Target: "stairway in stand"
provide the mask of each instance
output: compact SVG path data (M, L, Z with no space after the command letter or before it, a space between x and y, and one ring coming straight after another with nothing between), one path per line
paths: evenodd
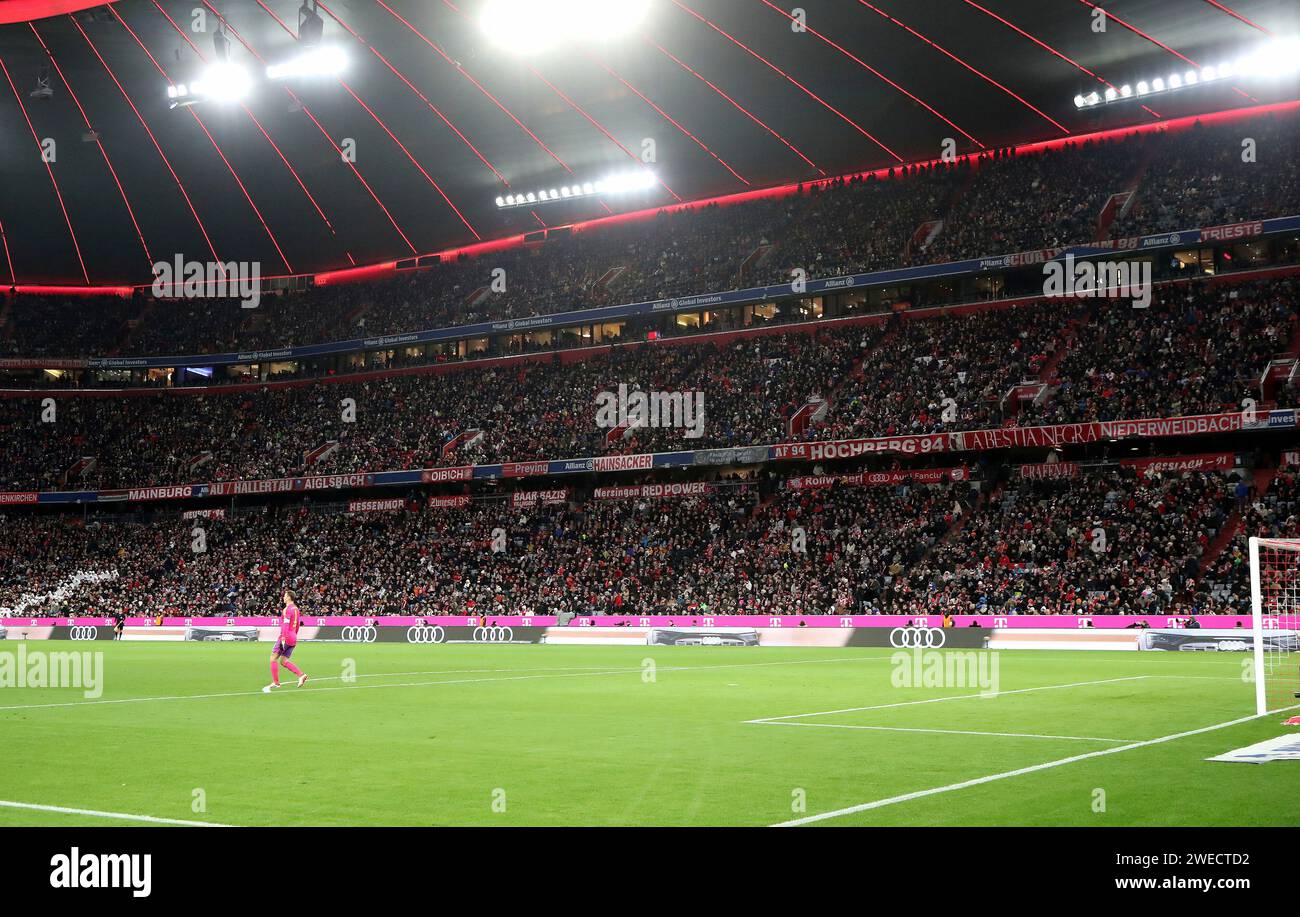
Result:
M1204 574L1242 531L1245 523L1245 512L1241 509L1234 509L1202 557L1198 571L1198 577ZM1254 492L1255 497L1262 497L1267 493L1278 472L1277 467L1255 469L1253 476Z

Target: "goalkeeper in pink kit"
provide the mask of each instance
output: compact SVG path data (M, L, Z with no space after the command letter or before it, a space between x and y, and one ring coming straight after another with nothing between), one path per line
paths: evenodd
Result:
M297 684L301 688L309 677L291 662L290 658L296 646L298 632L300 625L300 612L294 601L292 593L286 590L284 594L285 606L280 616L280 635L273 649L270 659L270 666L273 682L262 689L264 693L269 693L275 688L280 687L279 670L281 664L298 677Z

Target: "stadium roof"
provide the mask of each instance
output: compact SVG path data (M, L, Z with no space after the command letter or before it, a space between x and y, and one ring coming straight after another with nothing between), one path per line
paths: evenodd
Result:
M528 54L537 35L526 22L494 42L478 22L484 0L328 0L318 4L326 44L345 47L350 60L343 77L260 83L243 103L169 108L168 84L193 82L216 56L215 26L228 22L229 58L257 72L296 55L300 0L126 0L94 7L72 0L0 0L0 43L0 282L17 281L144 282L159 259L258 261L267 276L345 268L606 215L936 157L949 137L959 153L1274 101L1295 95L1295 83L1233 81L1078 109L1074 97L1216 63L1278 37L1300 35L1300 6L1289 0L1113 0L1102 33L1090 0L802 0L798 7L769 0L650 0L647 18L630 34L602 45L577 42ZM656 182L649 191L500 208L496 197L568 187L639 168L652 141ZM50 97L33 97L45 67ZM56 14L27 23L34 10Z

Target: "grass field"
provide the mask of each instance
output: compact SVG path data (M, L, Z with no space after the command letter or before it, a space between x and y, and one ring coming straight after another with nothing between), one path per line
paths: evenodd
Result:
M104 693L90 701L77 689L0 688L0 802L233 825L769 825L836 812L817 825L1300 825L1297 762L1256 765L1206 762L1205 758L1290 731L1277 715L1186 735L1253 714L1253 686L1242 681L1240 655L1008 651L998 654L999 694L985 697L975 688L895 688L890 650L500 645L304 644L294 657L313 681L266 696L268 646L253 644L63 644L30 648L104 652ZM0 825L128 825L130 820L0 805ZM357 677L344 680L349 659Z

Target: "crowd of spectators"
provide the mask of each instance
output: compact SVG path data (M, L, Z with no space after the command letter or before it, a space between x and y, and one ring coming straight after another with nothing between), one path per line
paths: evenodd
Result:
M1206 413L1289 402L1287 380L1278 380L1268 401L1259 387L1264 368L1294 338L1300 283L1284 278L1229 284L1196 283L1164 287L1148 310L1117 300L1073 300L958 314L896 314L886 323L841 323L796 331L757 333L724 341L668 342L495 362L449 364L436 371L317 381L242 390L154 389L128 395L39 393L0 400L0 433L6 442L0 489L15 491L131 487L323 473L361 472L750 445ZM699 394L702 422L625 428L598 414L600 399L620 392ZM807 406L806 425L790 421Z
M1064 147L1014 155L996 154L980 157L976 179L947 215L943 231L925 252L925 262L954 261L990 255L1052 248L1095 241L1102 231L1101 213L1109 197L1132 186L1147 139L1141 135L1131 135L1123 139L1068 143Z
M1300 133L1289 118L1261 117L1245 128L1238 123L1199 127L1160 140L1160 147L1138 187L1133 204L1111 227L1113 238L1183 230L1292 215L1300 195L1300 175L1294 165L1300 158Z
M1018 401L1008 393L1018 383L1035 380L1061 344L1061 337L1073 311L1069 309L1037 306L992 310L971 315L947 315L899 321L880 346L840 388L825 421L810 432L812 438L839 439L867 435L922 434L965 429L995 428L1015 419Z
M1263 115L1248 123L1199 124L1185 130L1147 133L1023 152L991 151L961 162L899 167L879 176L801 186L789 194L658 214L642 221L615 221L548 236L544 243L449 259L425 270L369 283L343 284L265 297L257 309L242 309L237 301L37 300L12 310L0 330L0 347L11 354L65 356L119 352L124 355L206 353L282 347L553 313L790 281L796 270L809 278L994 255L1300 212L1300 136L1294 116ZM1137 189L1131 203L1108 226L1102 212L1112 195ZM1253 141L1253 156L1244 156L1243 137Z
M1300 318L1300 285L1293 277L1240 284L1179 284L1158 289L1149 309L1135 309L1125 300L1100 300L1086 320L1078 324L1068 351L1054 370L1052 382L1057 391L1050 400L1023 408L1021 424L1127 419L1238 410L1247 407L1246 398L1261 406L1260 378L1270 359L1289 350ZM1283 401L1290 397L1281 384L1274 400Z
M1225 474L1196 472L1144 475L1135 469L1123 467L1087 473L1080 478L1043 481L1021 481L994 494L988 506L970 517L921 562L908 567L889 587L882 606L928 613L1063 614L1117 614L1132 613L1195 614L1214 610L1196 590L1201 559L1234 509L1233 485Z
M1240 530L1203 573L1202 591L1209 601L1224 605L1240 602L1250 597L1249 537L1292 539L1300 538L1300 482L1293 468L1275 475L1265 493L1246 493L1237 501L1242 523Z
M517 508L501 497L476 498L464 507L434 506L413 493L397 512L346 513L338 506L293 505L245 510L224 519L145 518L129 515L74 517L10 513L0 543L0 608L25 615L76 607L82 614L261 614L275 608L281 590L291 587L311 614L744 614L1194 614L1242 609L1242 578L1227 578L1213 596L1199 581L1200 560L1233 510L1233 481L1224 473L1149 474L1112 466L1060 481L1015 481L986 495L965 481L933 484L794 486L795 482L719 483L705 495L673 499L585 499ZM1295 521L1295 488L1279 491L1268 512ZM506 532L505 550L494 550L494 530Z

